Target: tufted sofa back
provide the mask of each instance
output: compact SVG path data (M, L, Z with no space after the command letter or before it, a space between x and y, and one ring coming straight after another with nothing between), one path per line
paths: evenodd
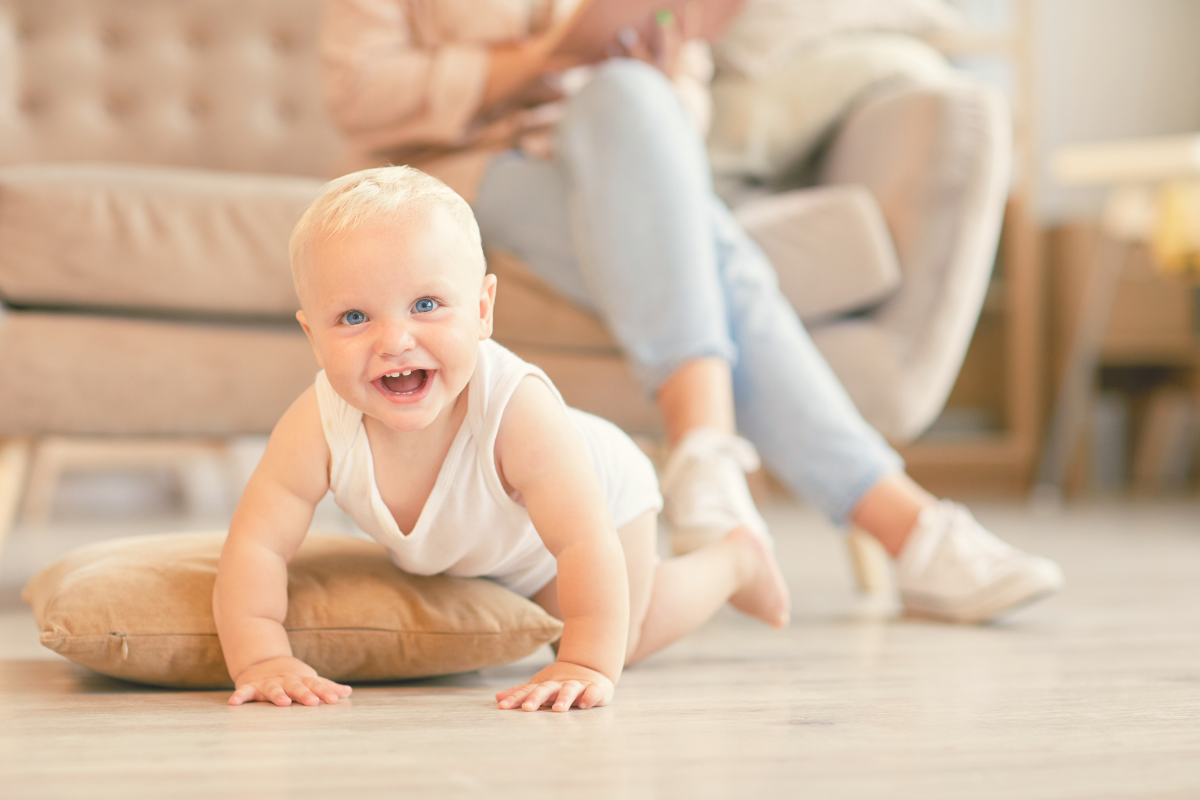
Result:
M320 0L0 0L0 164L76 161L123 162L328 177L340 152L340 138L326 115L320 94L316 52L316 30Z

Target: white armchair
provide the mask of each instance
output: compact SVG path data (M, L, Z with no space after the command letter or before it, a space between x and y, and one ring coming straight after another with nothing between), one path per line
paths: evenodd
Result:
M709 141L715 164L738 218L771 258L784 289L821 350L868 421L895 442L910 442L928 427L941 410L956 379L980 313L994 258L1009 185L1011 126L1007 105L999 93L953 72L938 53L914 38L891 34L855 34L804 53L767 76L718 78L715 87L714 131ZM780 192L777 188L799 171L812 186ZM733 113L747 118L731 123L723 119ZM772 115L755 111L765 106L776 110ZM739 204L748 191L757 196Z

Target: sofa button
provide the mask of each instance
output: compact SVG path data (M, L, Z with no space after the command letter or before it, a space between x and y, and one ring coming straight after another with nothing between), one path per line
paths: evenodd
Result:
M204 96L197 95L190 98L187 103L187 110L191 117L198 119L208 117L211 109L210 101Z
M18 108L23 115L32 117L40 115L45 109L45 102L40 96L33 94L26 94L19 99Z
M197 27L188 30L185 36L185 43L192 49L197 51L206 49L211 45L213 38L212 33L208 28Z
M284 30L276 30L271 37L271 43L274 49L280 53L287 54L295 49L296 39L292 32Z
M115 118L121 118L126 116L131 112L133 105L133 101L130 95L119 93L112 93L105 99L104 108L109 116Z
M107 50L114 51L123 49L127 42L128 38L124 32L116 29L105 29L100 35L100 41Z
M289 123L293 123L300 118L300 110L298 104L291 100L281 100L277 106L277 115L283 121Z

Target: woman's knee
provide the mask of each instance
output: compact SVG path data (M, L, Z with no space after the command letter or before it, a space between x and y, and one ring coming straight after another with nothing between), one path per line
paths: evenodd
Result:
M564 125L568 127L586 124L616 131L628 129L659 128L673 120L688 124L685 112L672 84L661 71L643 62L632 59L612 59L596 69L595 76L572 98Z

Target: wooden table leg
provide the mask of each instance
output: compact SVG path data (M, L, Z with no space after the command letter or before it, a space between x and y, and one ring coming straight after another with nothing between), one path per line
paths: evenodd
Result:
M30 439L21 437L0 438L0 557L2 557L8 534L14 522L19 508L32 450L32 443Z
M1130 252L1129 244L1100 239L1096 260L1088 277L1065 371L1055 400L1052 418L1040 462L1033 498L1035 502L1061 503L1063 488L1079 436L1083 432L1095 386L1104 335L1108 325L1121 276Z

